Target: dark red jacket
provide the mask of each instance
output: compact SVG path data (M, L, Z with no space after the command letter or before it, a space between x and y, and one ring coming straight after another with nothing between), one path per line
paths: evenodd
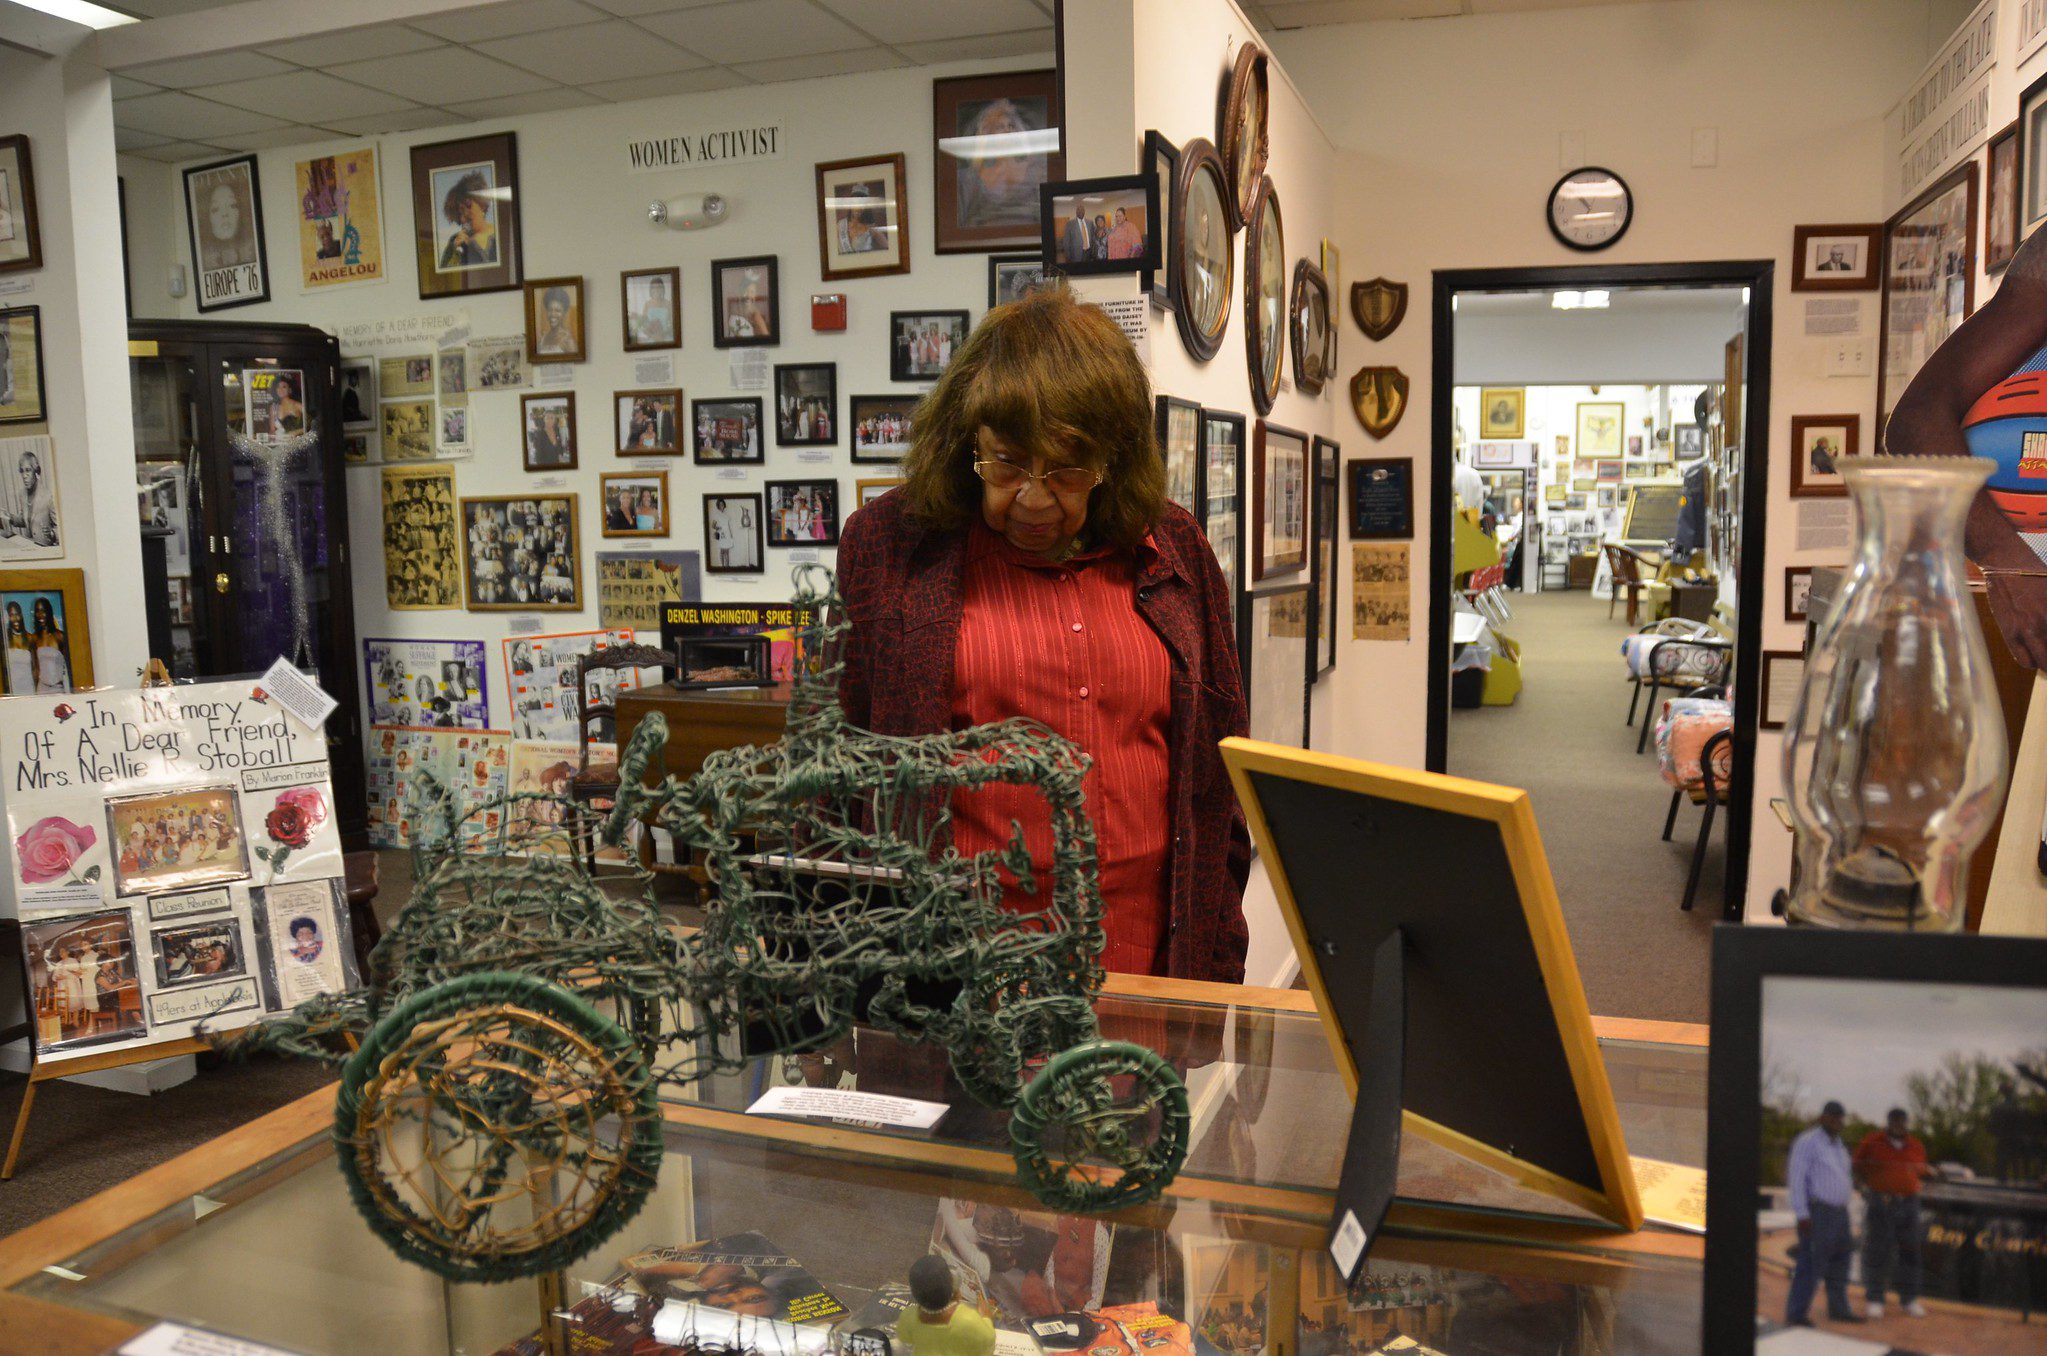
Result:
M1247 733L1247 711L1236 648L1233 601L1206 539L1191 514L1171 503L1151 534L1156 551L1140 551L1135 607L1159 635L1173 658L1169 736L1172 840L1167 919L1168 973L1174 977L1240 983L1248 939L1241 901L1249 866L1249 835L1217 746L1222 737ZM838 550L837 579L853 625L846 647L841 697L850 723L886 735L941 733L951 729L955 656L962 615L966 533L931 529L906 513L901 493L892 492L848 517Z

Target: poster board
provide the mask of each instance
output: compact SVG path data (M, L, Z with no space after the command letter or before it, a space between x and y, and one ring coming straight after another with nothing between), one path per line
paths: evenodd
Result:
M355 984L341 850L323 731L302 726L247 680L189 686L21 697L0 701L0 806L5 810L3 912L21 920L24 970L36 1061L43 1065L131 1050L242 1026L317 993L339 992Z

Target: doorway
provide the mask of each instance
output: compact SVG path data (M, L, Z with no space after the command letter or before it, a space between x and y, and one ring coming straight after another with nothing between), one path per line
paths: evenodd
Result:
M1771 262L1444 271L1434 276L1428 767L1530 789L1596 1012L1704 1021L1711 918L1742 916L1751 836L1770 398ZM1722 768L1731 773L1706 845L1692 915L1679 913L1705 807L1680 802L1669 842L1660 839L1672 792L1659 775L1652 710L1673 692L1632 682L1622 640L1660 621L1719 644L1733 704ZM1684 983L1671 986L1632 974L1648 954ZM1471 574L1480 555L1503 568Z

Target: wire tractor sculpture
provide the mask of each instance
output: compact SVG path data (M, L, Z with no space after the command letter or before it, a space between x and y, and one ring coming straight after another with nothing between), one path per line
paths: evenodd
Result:
M981 1103L1007 1111L1019 1181L1052 1209L1102 1211L1153 1200L1177 1173L1189 1146L1187 1093L1174 1068L1149 1048L1101 1039L1092 1005L1102 985L1102 906L1082 788L1088 757L1040 724L1017 719L941 735L889 738L849 727L836 695L846 624L828 571L798 569L796 605L811 609L782 741L714 753L695 777L644 785L667 737L659 714L642 719L621 753L619 790L607 813L560 797L516 794L460 816L431 784L415 826L416 890L372 954L364 990L311 1001L226 1043L311 1056L342 1067L334 1130L340 1166L359 1212L398 1254L450 1279L488 1281L545 1273L584 1256L624 1226L651 1193L664 1154L660 1090L828 1044L859 1023L946 1050L959 1081ZM707 873L706 923L692 935L670 926L653 906L650 872L634 864L600 877L587 864L596 841L619 848L636 822L659 824ZM1006 849L963 856L949 843L953 793L1001 782L1036 789L1051 811L1050 864L1035 864L1018 827ZM1043 907L1023 915L1001 906L1005 871ZM470 821L499 811L484 844ZM346 1031L361 1037L352 1056L332 1039Z

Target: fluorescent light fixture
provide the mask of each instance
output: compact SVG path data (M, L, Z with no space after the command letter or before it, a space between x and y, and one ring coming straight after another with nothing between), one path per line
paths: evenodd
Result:
M1551 307L1558 310L1599 309L1609 308L1611 294L1605 290L1580 291L1572 290L1561 290L1552 294Z
M23 7L97 30L103 30L137 22L137 18L86 0L12 0Z
M939 149L946 154L965 160L995 159L1026 155L1055 153L1059 148L1059 128L1047 128L941 138L938 143Z
M1605 290L1587 290L1582 295L1581 304L1583 308L1592 309L1603 309L1608 307L1610 303L1610 293Z

